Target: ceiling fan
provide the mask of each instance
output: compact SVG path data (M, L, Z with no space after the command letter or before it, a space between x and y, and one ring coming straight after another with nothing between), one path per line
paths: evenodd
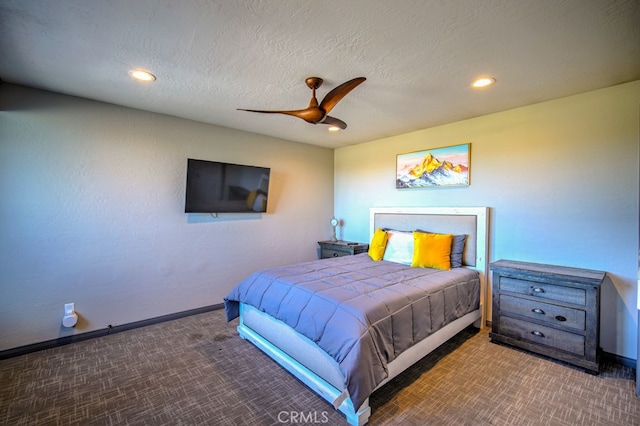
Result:
M342 98L367 79L363 77L354 78L336 87L329 92L319 104L316 98L316 89L322 85L323 79L316 77L308 77L305 81L306 85L312 90L312 96L309 105L306 109L298 110L285 110L281 111L265 110L239 109L237 110L261 113L284 114L300 118L310 123L315 124L319 123L337 127L341 129L346 129L347 125L345 122L334 117L329 116L328 114Z

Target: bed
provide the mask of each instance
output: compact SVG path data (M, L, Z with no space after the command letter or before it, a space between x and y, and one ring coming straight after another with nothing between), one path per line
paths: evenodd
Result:
M459 259L463 265L446 271L430 268L415 268L392 259L391 244L387 244L386 260L374 261L367 253L284 266L256 272L236 286L224 300L228 321L240 316L238 330L240 336L254 344L345 415L351 425L364 425L370 416L369 395L446 341L471 324L480 327L485 325L488 207L443 208L371 208L370 213L370 238L380 229L388 230L391 235L411 234L417 230L426 233L465 236Z

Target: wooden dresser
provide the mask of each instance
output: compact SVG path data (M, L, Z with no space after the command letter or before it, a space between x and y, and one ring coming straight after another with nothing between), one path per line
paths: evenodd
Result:
M369 245L365 243L361 243L344 241L319 241L320 249L320 259L358 254L368 251Z
M607 273L600 271L506 260L500 260L489 264L492 275L492 330L490 334L492 341L511 345L583 367L586 371L595 374L599 373L599 331L600 309L600 287Z

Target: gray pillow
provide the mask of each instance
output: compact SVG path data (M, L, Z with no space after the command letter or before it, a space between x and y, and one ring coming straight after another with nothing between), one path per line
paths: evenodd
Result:
M453 235L452 242L451 255L450 253L451 267L453 268L462 267L463 263L463 258L464 248L466 240L466 235Z

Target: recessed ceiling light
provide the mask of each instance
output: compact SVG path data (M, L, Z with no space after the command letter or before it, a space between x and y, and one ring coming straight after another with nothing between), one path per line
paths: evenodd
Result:
M334 126L330 126L329 128L328 126L328 131L331 132L336 132L342 129L338 128L340 127Z
M482 88L487 87L492 85L497 81L493 78L489 77L485 77L477 79L470 85L474 88Z
M129 70L129 75L133 78L140 81L148 81L146 82L155 81L156 77L152 74L146 71L142 70Z

